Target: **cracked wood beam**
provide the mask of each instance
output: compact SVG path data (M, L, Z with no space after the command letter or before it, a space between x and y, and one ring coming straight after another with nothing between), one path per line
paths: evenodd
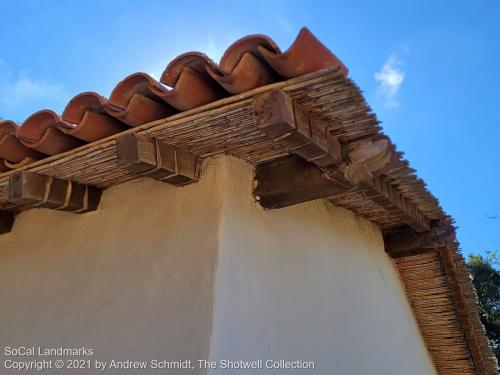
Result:
M445 225L436 226L426 233L417 233L411 229L407 229L395 231L389 231L383 235L386 253L393 258L397 258L437 251L440 247L445 246L446 242L451 242L455 240L455 231L452 225L444 224Z
M143 135L137 134L128 134L116 138L117 156L118 164L131 173L161 181L177 186L181 186L195 182L199 179L200 171L200 167L202 159L192 154Z
M20 206L39 207L78 213L84 213L96 210L99 204L101 196L101 190L92 186L85 185L68 180L64 180L27 171L21 171L11 176L9 182L8 201Z
M0 210L0 234L4 234L10 232L12 228L14 223L15 217L13 212Z

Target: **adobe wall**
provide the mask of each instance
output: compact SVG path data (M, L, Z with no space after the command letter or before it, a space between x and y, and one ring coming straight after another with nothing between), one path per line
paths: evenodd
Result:
M99 210L82 216L43 209L33 209L20 214L11 233L0 236L0 323L1 374L20 373L3 369L5 359L24 360L31 358L5 357L5 346L85 347L94 349L94 356L79 359L133 361L203 359L214 360L292 360L314 361L316 370L293 371L294 374L430 374L435 373L395 269L383 249L381 234L376 227L344 210L316 201L278 210L264 211L251 197L253 169L243 161L223 157L207 160L201 181L183 188L145 179L135 181L105 190ZM202 368L195 362L193 371L171 371L167 373L221 374L244 373L287 373L291 371L260 369L240 372ZM125 373L157 374L162 372L149 368ZM42 372L61 374L61 370Z
M215 295L215 315L212 335L210 356L212 360L264 360L261 366L266 367L265 360L291 360L314 361L316 370L253 370L247 373L339 374L380 375L412 374L427 375L436 373L405 295L396 269L384 251L382 236L377 227L345 210L337 208L318 200L278 210L266 211L254 202L251 196L252 169L240 161L225 160L227 182L222 218ZM211 374L229 373L220 368L211 370Z
M113 360L192 359L206 358L211 328L211 304L217 251L221 188L217 183L216 168L209 168L201 182L182 188L147 179L138 180L111 188L104 192L98 211L80 215L44 209L33 209L20 214L11 233L0 236L0 346L2 363L7 357L3 356L5 346L88 347L94 349L94 356L79 359ZM61 374L60 369L41 373ZM151 370L136 373L159 373ZM5 370L1 363L0 373Z

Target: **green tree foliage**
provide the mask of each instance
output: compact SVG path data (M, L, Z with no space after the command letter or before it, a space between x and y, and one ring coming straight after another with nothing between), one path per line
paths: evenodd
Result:
M484 325L492 347L500 363L500 272L494 267L499 265L499 256L494 252L489 253L485 256L477 255L470 255L467 264L469 271L473 278L473 283L478 296L478 308L481 320Z

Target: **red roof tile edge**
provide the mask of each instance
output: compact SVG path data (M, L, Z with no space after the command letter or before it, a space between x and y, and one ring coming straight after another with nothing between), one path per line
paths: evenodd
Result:
M124 130L170 116L175 113L192 109L231 95L237 94L265 85L330 67L339 67L345 76L349 72L342 62L317 39L307 28L302 28L290 48L283 53L272 39L263 35L251 35L240 39L227 48L218 65L201 52L188 52L177 57L167 65L159 82L145 73L135 73L125 78L115 86L108 100L95 92L81 93L72 98L60 116L51 110L42 110L33 114L19 127L11 121L0 122L0 162L3 170L15 168L46 156L59 154L84 144L96 141Z

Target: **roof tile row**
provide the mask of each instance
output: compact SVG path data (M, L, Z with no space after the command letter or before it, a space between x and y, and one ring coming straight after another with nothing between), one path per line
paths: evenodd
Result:
M346 76L348 71L341 61L320 42L307 28L302 28L289 50L282 52L273 40L263 35L251 35L238 40L227 49L218 64L209 59L204 53L190 52L180 55L168 64L159 81L144 73L134 73L117 84L108 100L95 92L80 93L70 100L61 116L50 110L42 110L33 114L20 126L11 121L0 122L0 171L21 166L49 155L54 155L120 132L126 129L166 117L175 113L192 109L228 96L237 94L275 82L336 65Z

